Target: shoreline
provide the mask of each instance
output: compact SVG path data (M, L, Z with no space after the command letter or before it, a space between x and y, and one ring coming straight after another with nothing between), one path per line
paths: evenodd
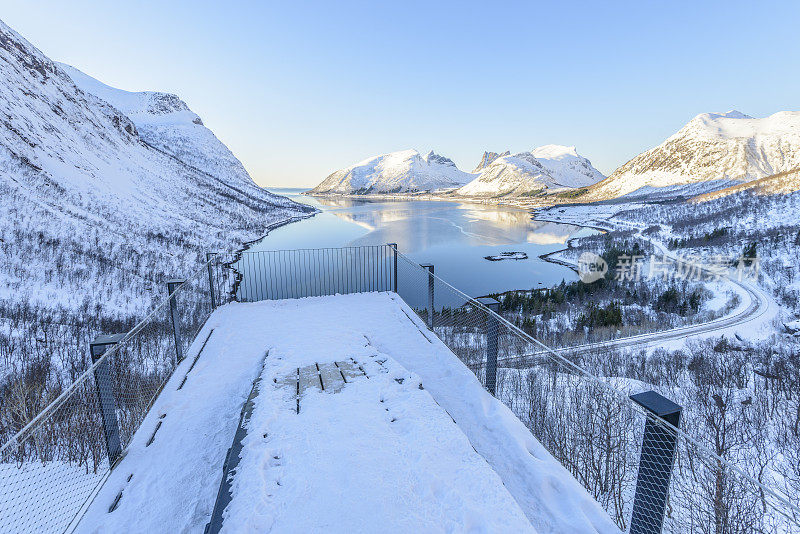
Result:
M610 229L586 224L541 218L536 217L536 211L543 208L548 209L556 206L544 206L536 208L528 208L504 202L492 201L485 199L481 201L470 198L456 198L428 195L317 195L300 192L306 196L336 199L389 200L418 201L422 200L469 203L510 207L526 211L533 221L548 223L569 225L574 227L591 229L606 234ZM257 238L242 243L240 248L234 252L233 259L223 264L234 272L235 277L233 292L238 291L238 286L241 282L241 274L235 269L234 264L241 260L243 253L247 252L252 246L269 236L272 231L290 224L312 218L324 210L316 209L312 212L302 216L295 216L271 223L265 229L264 234ZM565 267L578 274L577 267L573 264L552 256L571 249L574 242L583 237L574 237L566 240L566 247L536 256L541 260L556 265ZM549 285L539 288L517 289L505 291L500 294L517 291L541 291L550 289Z
M550 257L563 252L564 252L573 248L572 242L583 238L579 237L574 237L567 240L565 248L540 255L538 257L544 261L564 266L572 270L577 274L580 274L575 264L573 264L561 259ZM602 228L597 226L577 224L573 222L565 223L562 221L558 221L536 218L535 213L531 213L533 220L545 222L565 224L569 224L583 228L589 228L604 233L611 231L607 228Z
M367 200L382 201L380 200L412 201L416 200L466 203L507 206L528 211L534 209L551 208L566 204L564 202L550 203L537 203L531 200L518 197L461 197L430 193L384 193L363 195L353 194L336 194L314 193L305 190L299 194L305 196L332 199Z
M272 231L292 223L312 218L321 212L321 210L315 208L313 212L311 212L304 216L293 216L267 225L264 230L265 233L261 236L252 240L243 242L241 245L242 248L236 251L237 254L245 251L251 247L252 245L261 241L267 237Z
M264 234L258 238L248 241L242 243L240 248L234 252L231 260L227 262L223 262L223 266L229 268L234 274L234 283L231 291L233 295L237 292L243 276L233 265L240 261L243 253L247 252L253 245L268 237L271 232L277 229L290 224L312 218L322 211L318 209L314 209L314 211L304 216L294 216L271 223L266 226L264 230Z

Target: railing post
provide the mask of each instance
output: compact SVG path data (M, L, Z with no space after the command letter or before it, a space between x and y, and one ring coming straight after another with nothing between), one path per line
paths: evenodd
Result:
M677 436L674 431L648 417L645 426L629 534L661 534L671 474L675 455ZM680 426L681 406L653 391L648 391L629 396L632 400L657 417L677 428Z
M95 382L101 414L110 467L112 467L121 454L122 450L114 396L110 365L108 360L103 360L94 370ZM90 354L94 365L106 352L108 348L118 343L124 338L124 334L115 334L113 335L100 335L90 343Z
M211 307L213 311L216 307L216 302L214 289L213 276L213 268L211 262L212 258L217 254L208 252L206 255L208 272Z
M387 244L392 248L394 252L393 257L393 291L397 294L398 288L398 251L396 242Z
M487 338L486 349L486 388L492 395L496 395L497 356L498 352L499 322L495 314L499 313L500 308L500 304L495 298L483 297L476 300L486 306L492 313L488 314L486 322L486 334Z
M173 294L179 286L187 281L183 279L172 279L167 281L167 293L169 297L170 320L171 320L175 346L176 358L175 364L179 363L183 360L182 346L180 332L180 324L177 306L177 297Z
M423 264L420 266L427 270L428 274L428 327L433 331L434 325L434 264Z

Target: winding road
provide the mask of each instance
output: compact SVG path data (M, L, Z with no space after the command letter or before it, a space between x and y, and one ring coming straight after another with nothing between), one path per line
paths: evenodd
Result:
M726 281L736 287L742 299L741 304L730 314L704 323L689 325L651 333L647 333L568 347L558 347L553 350L572 355L612 348L643 348L658 344L684 339L703 334L710 334L750 323L754 328L764 320L764 316L774 310L775 305L770 295L754 284L728 277ZM525 355L499 359L498 366L505 367L523 368L542 363L543 358L549 360L550 356L546 350L540 350ZM684 261L668 251L664 245L639 233L637 237L649 240L657 250L667 258L677 263ZM644 229L642 225L625 221L616 220L617 224L640 231ZM606 220L602 222L604 229L610 231L620 229ZM573 221L540 219L536 219L547 222L577 224ZM709 270L700 267L704 272ZM599 227L595 222L594 227Z

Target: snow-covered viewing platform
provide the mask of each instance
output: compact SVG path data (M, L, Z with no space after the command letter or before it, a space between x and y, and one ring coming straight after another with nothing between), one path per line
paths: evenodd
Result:
M618 531L610 518L563 466L553 459L508 408L483 388L478 379L424 324L395 293L378 292L224 305L214 312L171 377L128 447L127 454L111 473L78 526L77 532L201 532L214 509L225 462L247 399L250 411L242 423L241 451L230 474L230 500L223 513L222 532L367 532L390 531L567 532Z

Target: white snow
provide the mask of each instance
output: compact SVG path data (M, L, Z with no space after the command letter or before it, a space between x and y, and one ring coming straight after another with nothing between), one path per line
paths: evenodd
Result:
M724 113L705 113L697 115L680 131L672 137L677 138L690 131L696 138L714 141L721 139L748 138L756 138L762 136L787 136L800 137L800 111L781 111L764 118L755 118L734 110Z
M490 159L484 154L480 175L472 181L456 191L456 194L466 196L500 196L505 195L522 196L546 190L554 190L585 187L602 180L605 176L592 166L589 160L579 155L574 146L546 145L536 148L530 152L499 156L492 154Z
M579 188L594 184L605 178L603 174L592 166L589 160L579 155L575 146L567 146L550 144L535 148L531 153L551 174L558 185L566 187Z
M368 344L354 329L332 342L318 343L336 335L337 326L329 323L301 341L284 339L271 348L233 485L233 500L226 511L223 532L376 532L385 530L408 532L457 531L510 532L534 532L529 521L487 462L472 448L464 433L421 385L420 378ZM311 388L302 395L300 414L296 414L295 386L281 382L282 377L293 375L298 366L329 363L353 357L368 375L352 378L338 394Z
M127 116L134 123L139 134L147 143L202 171L219 178L230 185L252 189L255 184L239 160L202 122L201 118L195 113L176 95L167 93L150 91L132 92L111 87L66 64L56 63L67 73L78 88L107 102Z
M330 175L311 192L322 194L324 193L343 194L392 193L430 191L458 187L472 179L474 175L459 170L451 160L431 152L423 157L418 151L411 149L371 157L344 169L336 171Z
M486 151L473 174L460 171L451 160L431 152L425 157L415 150L405 150L372 157L330 175L311 192L319 194L369 194L435 192L444 192L458 188L454 194L465 196L525 195L544 189L563 189L584 187L602 180L605 176L592 166L589 160L579 155L574 146L546 145L530 151L512 155L507 151L502 154Z
M659 145L638 155L620 167L591 192L590 199L595 200L621 196L646 187L661 188L678 185L715 181L719 183L732 180L746 182L800 168L800 111L782 111L764 118L753 118L737 111L725 113L705 113L696 116L682 128Z
M368 532L380 531L567 532L619 532L609 517L564 468L548 454L509 409L485 391L471 371L415 318L415 314L394 294L374 293L225 305L212 315L198 339L215 330L182 390L176 390L198 346L197 341L153 407L124 458L112 473L78 527L78 532L200 532L209 518L220 480L225 452L231 443L241 407L263 363L262 383L233 489L233 500L226 513L227 531ZM355 379L336 394L307 390L296 415L293 395L274 381L302 365L335 361L350 356L363 363L370 378ZM150 447L144 447L162 413L162 426ZM115 511L107 512L120 490L124 492Z

